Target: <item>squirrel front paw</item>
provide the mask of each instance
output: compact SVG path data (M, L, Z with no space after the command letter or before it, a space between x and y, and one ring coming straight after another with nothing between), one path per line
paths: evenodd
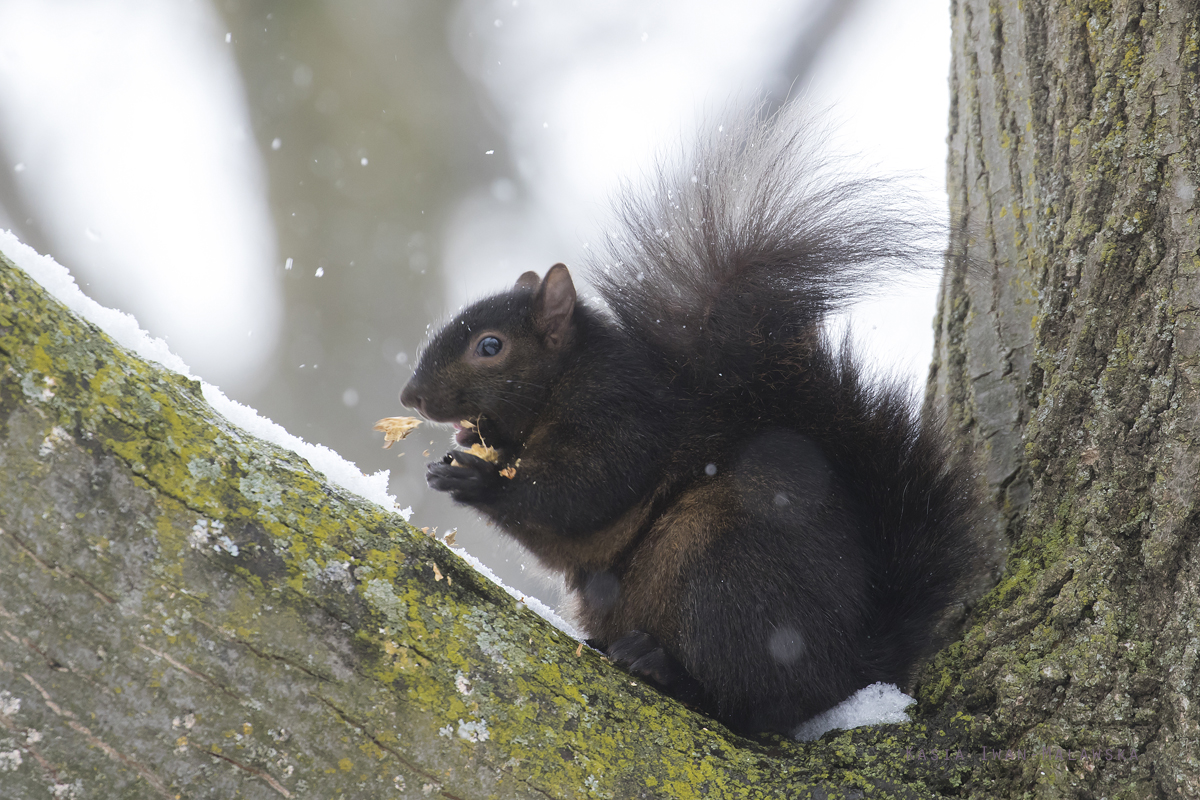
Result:
M430 463L427 468L427 483L434 490L448 493L457 502L470 504L485 499L500 483L502 479L497 465L464 451L454 451L449 453L439 462Z

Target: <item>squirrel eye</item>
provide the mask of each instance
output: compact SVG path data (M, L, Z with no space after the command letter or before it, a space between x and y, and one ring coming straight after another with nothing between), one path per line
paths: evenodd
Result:
M497 337L491 336L487 336L480 340L476 348L477 355L485 357L492 357L497 355L502 349L502 343Z

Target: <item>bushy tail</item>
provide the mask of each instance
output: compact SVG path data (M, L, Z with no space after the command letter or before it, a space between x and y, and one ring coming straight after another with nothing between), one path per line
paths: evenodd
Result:
M822 150L827 130L795 106L766 118L752 112L702 134L692 157L677 167L660 167L648 191L626 187L619 205L620 231L610 235L603 262L591 265L594 282L621 325L668 369L695 387L739 383L762 361L765 343L792 341L812 330L813 324L877 287L886 274L936 264L930 243L939 226L887 178L847 176Z

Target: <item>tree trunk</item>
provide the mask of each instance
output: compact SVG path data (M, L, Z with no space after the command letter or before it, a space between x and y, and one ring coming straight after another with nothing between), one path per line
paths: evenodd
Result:
M1200 119L1200 3L1190 0L1142 3L955 0L953 7L953 55L949 174L952 214L964 231L964 253L947 272L939 316L937 358L930 386L949 417L974 441L1010 552L1000 585L981 603L965 641L945 652L921 697L926 704L971 715L970 734L1006 749L1057 745L1065 750L1138 753L1132 768L1115 769L1110 761L1080 760L1055 776L1035 761L1016 762L993 796L1200 796L1196 620L1200 615L1196 488L1200 466L1198 336L1200 246L1196 216Z

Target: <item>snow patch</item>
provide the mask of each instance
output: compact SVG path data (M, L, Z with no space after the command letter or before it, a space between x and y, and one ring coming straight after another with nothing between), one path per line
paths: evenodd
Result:
M793 732L793 738L802 741L813 741L831 729L847 730L859 727L889 723L906 723L910 721L905 709L916 701L891 684L875 683L860 690L837 706L802 723Z

